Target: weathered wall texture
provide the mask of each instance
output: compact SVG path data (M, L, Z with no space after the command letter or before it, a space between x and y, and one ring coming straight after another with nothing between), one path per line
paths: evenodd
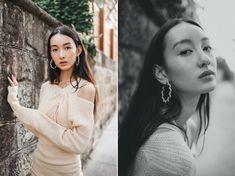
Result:
M119 100L119 122L121 122L122 118L126 111L130 98L133 93L134 88L136 87L137 79L144 61L144 56L151 39L157 30L157 26L150 20L148 18L144 12L136 3L132 3L128 0L124 0L119 3L119 48L118 46L119 52L119 69L118 74L119 94L118 92Z
M111 117L113 117L114 112L117 110L117 84L118 80L117 67L117 61L115 61L106 57L103 53L99 52L97 56L96 57L96 64L93 70L94 70L95 78L97 82L99 94L99 100L96 117L96 121L93 145L94 148L99 138L102 133L104 128L109 121Z
M16 75L19 82L19 98L22 105L32 108L36 108L38 104L40 86L46 77L46 71L45 42L45 38L49 34L51 27L50 27L33 15L23 10L19 7L8 1L0 0L0 80L0 147L0 176L6 176L10 175L19 176L24 176L29 174L30 169L31 155L35 147L37 140L31 133L26 130L20 122L16 120L6 100L7 94L7 84L8 86L7 76L12 73Z
M16 75L19 82L19 91L18 96L21 104L26 107L33 108L37 108L38 104L40 85L46 80L47 74L46 41L50 32L58 23L57 21L52 19L45 14L39 9L28 6L29 0L16 1L14 0L0 0L0 176L23 176L30 175L30 172L32 153L34 151L37 140L29 131L25 129L21 123L14 116L6 100L7 96L7 84L8 86L7 76L12 73ZM116 105L115 100L116 83L114 77L118 78L113 67L114 63L104 64L104 60L109 60L106 58L94 67L100 88L102 103L100 106L103 107L100 120L97 121L96 130L101 133L103 124L109 117ZM35 12L35 13L28 12L28 8ZM105 106L107 102L109 106ZM96 140L97 136L93 138ZM103 98L104 96L108 98Z

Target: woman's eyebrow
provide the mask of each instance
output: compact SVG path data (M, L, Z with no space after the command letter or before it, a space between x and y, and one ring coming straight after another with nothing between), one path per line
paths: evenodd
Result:
M173 50L177 45L181 44L185 44L186 43L191 44L192 42L192 40L188 39L184 39L182 40L181 40L177 42L173 45ZM201 40L202 42L207 41L209 41L209 38L208 37L205 37L201 38Z
M51 47L57 47L57 45L51 45Z
M71 45L71 42L66 42L68 43L64 43L63 46L67 45ZM58 47L58 45L51 45L51 47Z
M68 43L64 43L63 46L68 45L72 44L70 43L72 42L66 42Z
M191 44L193 42L189 39L184 39L182 40L181 40L177 42L173 45L173 50L177 45L187 43Z

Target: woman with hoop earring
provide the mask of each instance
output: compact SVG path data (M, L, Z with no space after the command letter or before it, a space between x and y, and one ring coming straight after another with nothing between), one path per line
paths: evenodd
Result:
M20 105L17 95L18 82L15 76L8 77L10 85L8 88L8 101L17 118L32 132L38 137L38 143L33 155L32 168L32 176L82 176L81 155L89 145L93 130L94 122L94 114L96 109L97 99L97 92L94 78L88 63L86 50L77 32L65 26L61 26L54 29L50 35L48 41L48 72L49 81L42 84L40 94L39 106L37 110L24 107Z

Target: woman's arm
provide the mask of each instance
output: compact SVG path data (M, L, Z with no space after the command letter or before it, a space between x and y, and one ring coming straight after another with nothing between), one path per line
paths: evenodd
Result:
M79 102L81 101L78 97L76 100L76 97L71 99L71 108L73 112L68 115L76 115L77 117L73 119L79 119L72 122L72 128L66 128L58 124L43 113L37 110L32 109L23 107L19 104L17 97L17 85L14 84L14 86L9 86L8 89L9 93L8 94L8 101L12 109L15 113L19 120L29 127L32 128L40 134L39 136L43 136L49 140L54 144L60 148L66 151L75 153L79 154L83 152L87 146L91 137L94 122L93 115L93 104L86 102L86 107L84 104L85 102ZM84 106L85 109L82 112L77 110L79 106Z

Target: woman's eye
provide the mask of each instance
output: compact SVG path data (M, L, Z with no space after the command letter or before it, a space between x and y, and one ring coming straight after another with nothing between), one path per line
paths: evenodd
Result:
M50 51L55 52L59 51L57 50L59 49L53 49Z
M67 47L64 49L68 50L72 47Z
M207 46L202 49L205 51L209 52L213 49L212 48L211 46Z
M186 49L188 50L184 50L179 53L179 55L186 56L192 53L192 50Z

